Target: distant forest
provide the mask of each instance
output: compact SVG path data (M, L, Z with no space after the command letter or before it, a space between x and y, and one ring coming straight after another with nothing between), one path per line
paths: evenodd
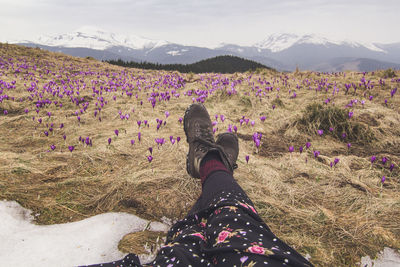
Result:
M146 62L133 62L135 61L126 62L120 59L118 60L107 60L108 63L125 67L130 67L134 68L147 69L161 70L178 71L183 73L187 73L191 72L196 73L208 73L212 72L217 73L227 73L244 72L252 70L261 69L266 69L271 70L273 69L266 66L256 62L238 57L234 56L227 55L206 59L195 63L189 64L162 64Z

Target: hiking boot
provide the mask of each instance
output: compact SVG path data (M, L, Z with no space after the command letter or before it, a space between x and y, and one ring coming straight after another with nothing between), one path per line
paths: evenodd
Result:
M184 129L189 147L189 151L187 155L187 171L193 178L200 178L200 164L204 157L210 152L217 152L223 163L229 171L233 172L233 168L229 161L227 156L222 147L215 143L212 128L212 123L209 115L203 104L196 103L189 106L185 112L184 121Z
M222 147L227 156L229 162L233 169L235 169L239 166L236 163L238 157L239 151L239 145L237 136L234 133L228 132L217 135L217 139L216 144Z

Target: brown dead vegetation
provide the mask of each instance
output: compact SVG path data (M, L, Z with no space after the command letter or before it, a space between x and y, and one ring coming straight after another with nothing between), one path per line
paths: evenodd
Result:
M211 116L224 113L226 120L218 123L218 133L225 131L229 124L237 125L240 144L240 152L235 177L254 202L258 211L274 233L304 255L310 254L312 263L318 266L355 266L362 256L369 255L373 257L386 246L400 250L400 149L400 93L391 98L387 96L389 90L380 90L377 77L367 73L367 78L377 85L371 90L375 100L353 108L354 115L350 122L342 116L349 98L363 98L363 91L351 96L340 93L329 107L306 108L314 102L323 103L327 96L323 91L316 94L313 90L297 89L297 98L290 98L286 91L294 88L306 78L315 81L325 77L343 87L344 83L359 82L363 73L347 73L346 78L342 74L332 75L307 72L294 74L267 73L253 74L251 82L264 79L272 82L288 75L288 86L279 85L280 92L273 91L260 101L253 93L247 81L249 73L223 76L243 80L242 84L237 86L238 95L229 96L223 91L216 91L205 103ZM47 120L44 111L38 116L31 106L29 114L24 113L25 102L3 101L0 105L0 111L7 109L10 116L0 115L0 199L17 200L25 208L32 209L37 224L47 224L71 222L109 211L126 211L151 220L160 220L163 216L173 220L182 219L200 194L201 187L198 181L189 177L185 168L187 147L182 126L177 120L192 101L191 97L183 97L183 91L205 89L200 75L181 74L185 79L193 82L180 91L182 98L170 100L169 104L159 103L154 110L146 101L148 95L139 92L138 99L127 100L119 95L116 101L111 100L112 94L103 95L111 102L102 112L102 123L92 116L95 99L90 91L82 91L81 96L92 104L89 108L88 116L83 116L82 123L78 124L73 114L76 108L66 102L62 109L49 106L46 110L53 112L52 120ZM148 77L165 73L115 67L90 59L80 59L36 49L0 44L0 57L36 60L38 68L34 74L45 76L39 85L55 77L45 73L46 66L56 72L63 66L70 66L72 72L87 83L96 78L80 77L76 69L85 70L89 68L100 73L100 79L108 79L104 74L126 72L134 76ZM120 249L125 252L144 253L143 246L151 247L162 234L147 231L133 234L121 241ZM17 89L6 93L16 98L27 97L23 83L18 77L27 74L1 70L0 79L9 82L16 80ZM350 139L341 141L340 134L329 134L330 123L324 124L324 118L339 118L339 120L328 120L334 127L346 130ZM67 124L63 130L57 129L45 139L43 135L44 123ZM155 118L164 116L166 109L171 113L167 125L155 131ZM119 120L117 110L127 112L133 108L135 112L129 122ZM85 147L77 142L79 136L93 137L93 147ZM252 138L254 132L263 133L260 149L255 148ZM240 126L238 121L243 115L256 121L254 127L247 125ZM151 119L149 128L138 128L136 120ZM154 142L157 137L165 137L168 142L158 149ZM168 143L170 135L182 137L182 141L177 145ZM150 165L146 159L149 146L153 147L154 160ZM32 123L32 116L42 117L44 121L41 125ZM309 141L313 145L301 154L298 149ZM320 137L314 132L322 126L326 134ZM67 148L68 144L76 144L76 150L71 154ZM392 88L400 86L388 79L385 84ZM57 147L54 152L46 152L53 142ZM386 166L379 162L383 156L389 158ZM120 129L120 137L113 136L113 129ZM139 143L136 138L140 130L144 139ZM337 156L339 163L331 168L330 164ZM313 150L321 151L319 158L314 158ZM265 123L258 120L261 115L267 115ZM377 156L377 162L370 164L370 157ZM392 173L389 169L389 163L396 164ZM388 106L382 104L386 97L390 100ZM382 175L386 175L386 182L381 186ZM129 139L136 139L135 145L130 146ZM289 146L294 146L295 152L289 153ZM63 134L68 135L65 142L60 138ZM112 137L111 145L107 144L107 137ZM245 155L250 155L249 164L245 160ZM346 148L348 141L352 143L351 149ZM211 78L216 75L202 75ZM146 103L139 105L141 99Z

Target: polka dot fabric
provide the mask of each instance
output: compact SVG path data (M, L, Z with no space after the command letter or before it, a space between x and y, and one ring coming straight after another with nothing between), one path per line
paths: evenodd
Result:
M176 266L246 266L250 267L257 266L313 266L308 261L293 249L277 238L259 216L251 201L229 173L220 171L214 173L208 178L203 186L203 193L186 218L176 223L168 232L166 242L159 251L154 261L146 264L141 265L136 255L130 254L120 261L93 266L165 266L169 267Z

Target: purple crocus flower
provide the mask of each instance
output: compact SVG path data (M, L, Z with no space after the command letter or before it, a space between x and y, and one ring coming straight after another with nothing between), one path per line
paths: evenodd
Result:
M140 121L141 120L137 121L137 124L140 129L140 127L142 122Z
M334 165L338 164L340 159L339 158L335 158L334 161Z
M181 116L178 120L180 124L181 122L182 124L183 119Z
M261 116L260 119L263 123L266 119L266 116Z
M119 130L117 129L114 131L116 135L117 137L119 133Z
M135 140L131 139L133 140L130 141L132 146L133 144L134 146Z
M307 141L306 146L307 149L311 147L311 143L309 141L308 143Z
M236 125L235 124L233 127L233 129L235 132L236 134L238 129Z
M26 113L30 112L29 111L29 109L27 108L23 111Z
M181 138L178 136L176 140L177 140L178 144L180 142Z
M44 131L44 133L47 137L49 135L48 131Z
M255 125L255 121L253 119L251 122L251 126L254 126Z
M165 111L165 117L168 118L170 114L169 111Z
M150 146L148 149L150 153L151 155L153 151L153 150L152 146L151 148Z
M314 151L313 153L315 158L316 158L320 155L320 151Z
M74 146L69 146L68 148L71 153L74 149Z
M323 134L323 130L319 129L320 130L317 130L318 135L322 136Z
M250 155L246 155L245 157L247 164L248 162L250 157L248 156Z
M140 143L141 140L141 132L138 132L138 139Z
M62 122L60 125L60 129L61 129L65 126L64 125Z
M351 119L353 116L354 112L351 112L351 110L348 114L349 119Z
M299 152L302 153L303 151L303 146L300 146L299 148Z
M376 161L376 156L372 156L370 160L372 164L373 163Z
M383 185L386 179L386 177L384 176L382 176L381 182Z
M294 150L294 147L293 146L289 146L289 151L291 154Z
M334 130L331 126L329 129L330 132L333 132Z
M63 139L66 140L66 135L63 135Z
M153 158L150 154L148 157L147 155L148 162L151 163L153 159Z
M221 114L220 117L221 121L224 122L225 118L225 116Z
M389 168L390 172L392 172L394 168L394 164L392 163Z
M385 165L388 159L385 157L383 157L382 160L382 164Z
M111 138L108 138L108 143L110 146L112 139Z
M342 137L344 140L347 136L347 134L346 133L342 133Z
M347 146L349 150L351 147L351 143L348 143Z
M50 147L53 151L57 148L56 147L53 143Z

